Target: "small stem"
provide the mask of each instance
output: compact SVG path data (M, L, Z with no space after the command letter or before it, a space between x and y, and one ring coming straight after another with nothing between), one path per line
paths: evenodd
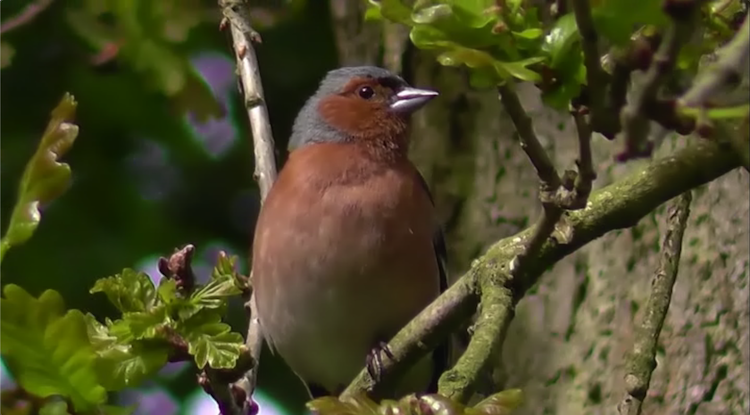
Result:
M586 70L587 88L588 94L590 98L591 123L594 129L598 131L605 124L606 120L605 94L608 82L607 75L602 68L600 58L598 43L598 35L595 29L591 12L591 6L589 0L571 0L571 2L579 32L581 36L581 42Z

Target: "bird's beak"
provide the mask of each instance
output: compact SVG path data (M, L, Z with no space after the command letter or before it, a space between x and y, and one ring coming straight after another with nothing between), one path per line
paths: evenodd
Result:
M435 91L406 87L398 91L393 98L389 106L391 110L397 113L410 114L421 108L431 100L439 95L439 93Z

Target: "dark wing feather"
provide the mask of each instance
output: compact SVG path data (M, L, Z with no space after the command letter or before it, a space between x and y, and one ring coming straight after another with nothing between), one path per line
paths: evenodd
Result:
M444 234L441 226L438 225L433 236L433 245L439 272L439 284L441 293L445 291L448 286L447 271L447 249ZM437 393L438 380L441 374L448 369L450 352L450 337L439 344L434 351L432 356L434 365L433 375L427 393ZM418 171L417 175L423 187L434 207L434 201L428 185L422 175Z

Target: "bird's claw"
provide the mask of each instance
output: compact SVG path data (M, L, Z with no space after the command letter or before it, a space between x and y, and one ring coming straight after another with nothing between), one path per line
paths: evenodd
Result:
M379 341L370 351L367 356L366 362L366 366L368 373L373 380L379 381L383 370L383 354L392 360L394 356L387 343L383 341Z

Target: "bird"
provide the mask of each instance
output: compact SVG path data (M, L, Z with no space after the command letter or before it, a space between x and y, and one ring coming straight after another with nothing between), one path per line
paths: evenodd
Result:
M389 352L386 342L447 288L445 239L427 183L408 156L410 116L438 96L438 91L411 87L402 77L375 65L336 68L325 75L316 93L308 99L295 119L289 141L289 155L259 212L252 247L252 279L260 327L272 353L280 355L307 387L312 398L339 394L365 366L373 377ZM410 369L393 390L394 397L435 390L438 376L445 367L448 352L442 346Z

